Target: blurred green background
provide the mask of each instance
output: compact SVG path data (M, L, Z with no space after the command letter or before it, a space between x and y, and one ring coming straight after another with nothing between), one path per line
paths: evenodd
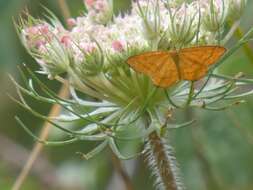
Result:
M189 190L253 190L253 184L253 97L247 99L247 103L222 112L209 112L199 111L193 114L199 121L196 126L177 130L172 132L172 142L175 147L176 153L186 185ZM38 68L35 62L26 52L20 43L13 27L13 19L17 18L26 7L34 17L42 16L44 12L42 6L46 6L62 19L61 13L56 0L0 0L0 125L0 190L9 190L27 159L35 141L18 126L14 119L15 114L21 116L27 124L39 133L43 122L33 117L19 108L6 96L6 92L15 95L15 89L8 79L7 74L11 74L19 81L19 76L17 66L23 63L28 64L34 71ZM118 173L114 168L112 162L112 156L109 149L88 161L82 159L75 152L87 152L95 145L88 143L80 143L62 147L46 147L33 168L22 189L27 190L54 190L58 189L85 190L124 190L124 184ZM133 185L136 190L144 189L153 190L151 177L141 158L133 160L124 161L123 164L132 180ZM249 76L253 76L253 60L247 57L241 49L220 68L221 72L228 74L235 74L241 70ZM251 0L243 17L241 27L246 32L253 24L252 14L253 2ZM82 0L67 0L72 16L78 16L83 12L84 8ZM115 0L115 11L124 10L130 5L128 0ZM34 107L44 113L49 112L49 105L40 104L30 99ZM57 89L59 84L45 80L52 88ZM57 131L50 135L57 138Z

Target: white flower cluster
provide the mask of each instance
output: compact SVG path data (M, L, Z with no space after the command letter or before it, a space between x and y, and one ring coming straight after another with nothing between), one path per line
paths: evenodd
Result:
M191 3L185 3L184 1L150 0L140 0L132 3L132 10L127 14L118 15L118 16L113 15L113 4L111 0L85 0L84 2L88 10L87 14L81 17L75 18L70 18L67 22L69 29L65 29L58 21L53 24L49 24L42 21L35 21L33 25L24 24L22 31L22 38L24 43L27 48L36 58L48 74L55 75L61 72L65 72L70 65L74 65L78 66L90 59L90 55L101 55L104 57L103 62L108 64L107 58L115 55L128 54L131 56L130 50L139 48L138 52L148 50L156 50L160 49L167 50L174 48L180 48L188 46L193 46L197 44L216 44L220 43L224 25L228 18L239 19L246 4L246 0L196 0Z
M59 104L68 112L56 118L50 118L46 120L56 127L71 135L72 139L62 142L53 142L54 145L67 144L83 140L92 141L104 141L87 155L87 159L95 155L109 145L116 155L120 158L127 159L128 157L121 155L115 139L121 139L127 142L136 139L144 140L152 133L156 131L162 137L166 130L190 126L195 120L181 124L170 124L172 111L179 109L184 110L188 107L193 107L210 111L220 111L243 102L241 98L253 94L252 90L245 91L245 84L252 84L253 80L242 78L241 74L234 77L214 74L214 69L222 63L252 37L253 28L248 31L217 63L206 75L206 79L196 85L195 81L181 80L172 87L164 88L158 88L147 75L136 72L126 63L129 57L148 51L154 51L161 50L166 51L195 46L220 45L215 47L201 47L205 50L219 47L222 51L226 49L218 46L224 46L233 34L238 26L239 20L246 5L246 0L137 0L133 2L132 8L129 12L117 16L113 14L112 0L85 0L85 4L88 11L84 16L67 20L67 30L51 13L50 23L35 19L29 16L27 20L21 19L19 30L22 41L29 52L40 64L44 73L64 84L69 84L71 97L67 100L60 98L37 78L35 74L27 68L31 78L27 84L28 90L14 82L18 90L22 102L16 101L21 106L43 120L47 117L35 111L27 104L22 96L21 92L42 102ZM77 131L72 131L57 124L50 120L60 121L56 123L76 124L81 123L82 127L76 127ZM174 70L164 70L160 75L176 76L181 74L181 67L176 74ZM33 84L33 79L48 97L40 96ZM185 67L195 67L195 60L201 54L196 54L192 60L188 56L190 64ZM161 65L171 67L167 63L159 64L154 63L156 75ZM228 30L224 30L226 22L234 25ZM201 57L207 60L211 53L207 52ZM18 122L27 130L24 124L17 118ZM143 69L152 70L151 65ZM64 79L60 74L67 73ZM198 67L195 72L203 70ZM79 96L81 91L85 96ZM85 121L85 126L79 121ZM134 138L132 129L136 134ZM206 67L207 63L201 65ZM178 64L182 64L179 59Z

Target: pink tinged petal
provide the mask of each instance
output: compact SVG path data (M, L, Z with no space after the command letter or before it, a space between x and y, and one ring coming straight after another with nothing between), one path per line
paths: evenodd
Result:
M106 6L106 3L102 1L98 1L95 6L96 9L100 11L104 10Z
M83 32L82 28L74 27L76 28L73 28L72 32L75 33L79 33Z
M57 26L55 32L57 33L61 33L65 32L64 28L61 26Z
M112 43L112 48L116 51L121 52L119 51L123 51L124 47L122 42L118 40L114 41Z
M87 6L92 7L94 4L96 0L84 0L84 2Z
M39 52L43 54L47 53L47 49L45 45L41 45L41 47L40 45L38 49L39 51Z
M95 51L95 47L94 44L81 42L79 45L81 49L82 49L87 53L93 53Z

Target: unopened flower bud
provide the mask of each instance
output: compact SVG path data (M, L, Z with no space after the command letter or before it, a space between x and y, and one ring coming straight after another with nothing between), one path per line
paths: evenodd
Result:
M48 25L44 24L44 25L39 26L39 30L42 36L43 35L47 35L49 33L49 29Z
M72 27L76 26L76 20L72 18L68 18L70 19L67 19L67 24L69 28L74 28Z
M96 0L84 0L84 2L87 6L88 7L92 7L94 3Z
M51 41L51 35L49 30L49 26L46 24L37 24L39 25L30 26L24 29L23 31L23 35L22 37L24 41L23 40L24 45L25 45L29 48L34 49L34 48L38 50L39 49L46 44Z
M124 47L123 43L121 41L117 40L112 42L112 48L115 50L113 51L119 52L123 51Z
M61 37L60 41L65 47L69 47L70 46L72 41L70 36L66 35L62 36L64 37Z
M30 27L26 29L25 30L27 36L32 35L38 35L39 34L39 30L38 27L34 26L33 26L31 27Z
M173 10L175 15L176 16L170 17L170 25L168 29L168 37L173 45L175 45L184 46L188 44L193 40L196 35L198 31L198 19L196 19L198 16L198 12L192 5L184 4L183 4L180 9L177 9Z

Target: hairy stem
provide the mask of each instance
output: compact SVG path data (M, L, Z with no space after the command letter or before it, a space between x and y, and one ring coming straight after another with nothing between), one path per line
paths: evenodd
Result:
M165 140L158 136L157 132L153 132L153 133L149 135L148 141L146 145L146 155L148 164L153 174L156 178L156 180L155 187L159 190L181 190L184 188L183 187L178 176L177 166L175 157L173 156L173 152L172 147L168 145L168 144Z

